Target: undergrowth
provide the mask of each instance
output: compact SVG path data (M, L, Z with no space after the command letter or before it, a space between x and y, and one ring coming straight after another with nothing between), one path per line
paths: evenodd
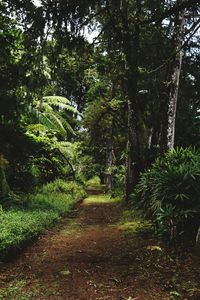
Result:
M142 216L141 212L137 211L125 210L118 226L119 229L124 231L127 235L133 235L133 236L137 234L148 234L152 233L152 225L149 221L144 219Z
M95 176L93 177L86 182L87 189L88 188L96 188L100 189L102 186L100 178L97 176Z
M136 206L142 209L145 216L151 219L157 232L168 237L171 241L187 239L195 240L200 224L199 218L200 214L200 152L192 148L178 148L169 152L163 157L156 160L149 170L141 174L139 182L136 187L133 196L133 201Z
M63 216L68 213L74 204L79 200L85 196L85 192L83 188L74 182L65 182L61 180L57 180L53 182L43 186L32 194L27 195L22 199L13 199L13 204L10 199L9 203L2 203L0 211L0 256L2 257L6 255L10 250L19 248L26 242L39 235L51 226Z

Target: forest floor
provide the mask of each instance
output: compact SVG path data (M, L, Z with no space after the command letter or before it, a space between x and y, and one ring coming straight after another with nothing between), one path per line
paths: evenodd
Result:
M13 299L22 300L33 299L58 300L62 299L77 300L157 300L182 299L200 300L200 261L199 257L188 252L178 256L163 242L149 232L148 225L137 219L133 220L123 208L120 202L111 199L106 195L97 193L88 197L74 209L72 213L53 229L48 231L24 250L19 256L11 261L0 264L0 299Z

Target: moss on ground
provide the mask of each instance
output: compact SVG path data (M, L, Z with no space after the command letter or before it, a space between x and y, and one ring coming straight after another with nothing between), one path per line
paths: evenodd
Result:
M142 218L142 217L138 212L127 210L125 210L121 219L118 225L118 227L119 229L124 231L125 233L130 235L134 235L138 233L148 233L152 232L152 226L150 222Z
M107 194L99 194L97 195L91 195L87 197L84 201L84 204L97 204L112 203L119 202L121 201L117 198L112 198L111 195Z

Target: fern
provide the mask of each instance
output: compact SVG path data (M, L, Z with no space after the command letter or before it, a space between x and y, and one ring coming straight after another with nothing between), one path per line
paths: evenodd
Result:
M73 129L70 124L62 115L63 111L67 111L73 114L79 114L76 108L73 107L68 99L64 97L58 96L45 96L40 99L40 101L35 101L32 111L34 115L37 120L37 124L29 124L27 127L28 131L31 131L32 133L36 133L36 129L37 127L40 134L46 133L47 131L51 131L58 134L64 138L66 138L68 133L75 134Z

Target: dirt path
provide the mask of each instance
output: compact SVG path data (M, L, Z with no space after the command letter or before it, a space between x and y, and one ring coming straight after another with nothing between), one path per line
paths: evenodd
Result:
M61 299L78 300L144 300L193 299L200 300L200 263L197 257L190 255L177 259L165 245L149 234L129 234L123 228L123 222L119 226L122 215L122 209L120 203L114 202L108 202L108 197L101 195L95 195L88 198L77 208L56 228L48 232L27 249L14 261L1 265L0 280L0 299L16 299L21 300L34 299L57 300Z

